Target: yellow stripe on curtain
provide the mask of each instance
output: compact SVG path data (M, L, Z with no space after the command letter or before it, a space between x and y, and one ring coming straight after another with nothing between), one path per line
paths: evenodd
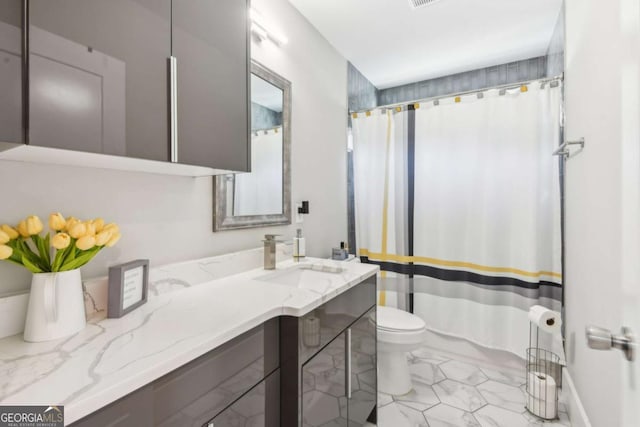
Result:
M388 226L389 184L389 169L391 140L391 112L387 110L387 120L386 143L385 158L383 206L382 219L382 231L381 248L382 254L387 255L388 237ZM386 304L386 291L380 290L379 305L384 307ZM381 270L381 278L386 278L386 272Z
M476 270L484 272L503 273L510 273L522 276L536 278L543 276L547 276L562 279L562 273L546 271L531 272L515 268L487 266L468 262L444 260L434 258L417 256L408 256L383 253L374 253L362 247L359 252L360 256L365 256L377 261L393 261L403 263L418 263L446 267L458 267Z

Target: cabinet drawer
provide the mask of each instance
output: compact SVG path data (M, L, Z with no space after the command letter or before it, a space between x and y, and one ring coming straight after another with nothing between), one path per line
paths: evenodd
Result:
M249 426L255 427L280 427L280 370L277 370L219 414L213 419L202 426L205 427Z
M153 394L151 386L146 386L103 408L72 424L73 427L149 427L153 426Z
M199 426L211 419L233 401L259 383L271 372L277 369L279 363L278 350L278 321L274 319L254 329L156 381L153 385L154 415L155 425L166 427L173 426Z
M361 317L376 304L376 277L373 276L328 302L299 320L299 332L300 336L299 343L300 361L303 362L307 360L321 348L331 341L357 319ZM319 339L314 340L309 338L310 322L319 323Z

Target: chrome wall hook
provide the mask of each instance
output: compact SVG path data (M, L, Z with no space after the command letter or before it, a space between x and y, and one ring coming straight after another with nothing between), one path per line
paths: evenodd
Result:
M579 145L579 151L583 149L585 145L585 141L584 137L574 141L566 141L561 144L553 153L554 156L562 156L566 159L571 155L571 151L567 148L572 145Z

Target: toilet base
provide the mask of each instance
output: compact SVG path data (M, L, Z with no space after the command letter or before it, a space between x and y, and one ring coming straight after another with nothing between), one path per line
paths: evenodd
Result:
M412 383L408 365L407 357L405 352L399 352L380 352L378 355L378 390L383 393L399 396L409 393L412 389Z

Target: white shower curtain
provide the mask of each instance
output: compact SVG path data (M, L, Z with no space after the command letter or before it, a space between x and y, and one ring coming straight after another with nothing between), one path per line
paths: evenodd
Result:
M235 216L261 215L282 213L283 209L282 201L283 181L282 171L283 145L282 126L271 129L252 132L251 143L251 161L252 169L250 173L240 174L235 174L234 201L233 211Z
M528 344L528 308L536 303L561 311L562 286L559 160L551 155L560 142L561 106L561 87L531 85L501 93L497 90L486 91L480 99L476 94L417 105L415 111L389 109L360 113L353 119L354 187L357 248L363 261L381 264L381 288L393 288L389 283L411 284L413 292L413 311L423 318L431 330L463 338L485 346L509 351L522 356ZM403 306L400 294L381 292L380 304ZM543 345L563 355L560 339ZM414 176L410 177L410 160L415 161ZM413 182L414 192L408 191Z
M497 90L486 92L481 100L475 95L441 101L439 105L427 104L416 111L415 167L415 230L414 235L415 313L423 317L432 330L465 338L488 347L507 350L522 356L528 343L527 311L531 305L542 304L557 310L561 309L561 233L559 161L552 153L560 141L561 87L530 85L527 89L516 89L501 95ZM556 341L553 350L562 352Z
M375 110L352 116L354 175L354 187L357 253L368 261L383 264L389 260L389 254L407 254L407 186L406 111L386 110ZM397 292L404 282L402 267L393 269L383 266L379 279L379 304L384 305L406 307L402 292Z

